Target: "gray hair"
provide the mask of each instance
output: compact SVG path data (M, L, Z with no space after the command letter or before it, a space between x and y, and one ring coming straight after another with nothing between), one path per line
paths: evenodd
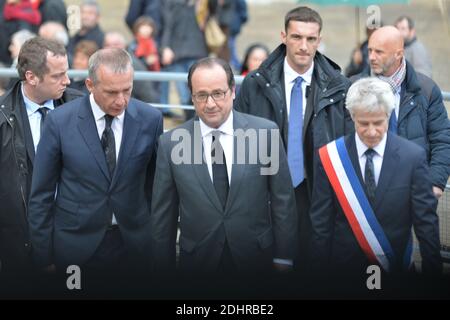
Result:
M368 112L372 112L385 111L389 118L394 108L395 100L392 90L389 84L375 77L370 77L368 78L364 78L357 81L349 88L346 99L346 106L352 118L356 110L362 110Z
M69 36L63 24L60 23L56 21L47 21L40 26L39 31L39 35L43 37L49 38L53 40L59 41L65 46L67 46L69 42Z
M88 6L95 7L96 9L97 15L100 15L100 7L97 1L98 0L84 0L80 6L81 7Z
M11 40L16 40L21 47L27 40L28 40L33 38L37 36L36 34L26 29L24 29L13 33L12 37L11 35Z
M94 84L98 82L97 72L98 68L102 65L106 67L115 73L126 73L129 69L133 70L132 62L131 57L128 52L122 49L116 48L108 48L99 50L92 55L89 60L88 67L88 71L89 77Z

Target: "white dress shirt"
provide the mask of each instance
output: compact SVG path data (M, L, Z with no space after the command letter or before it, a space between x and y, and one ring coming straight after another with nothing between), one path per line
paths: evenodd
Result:
M125 112L123 112L114 118L111 125L111 128L114 134L115 142L116 160L116 164L118 159L122 138L124 118ZM90 102L96 125L99 138L101 140L102 135L106 125L106 121L104 117L106 113L101 109L95 101L92 94L89 95ZM117 221L113 212L112 224L117 224Z
M302 109L303 113L303 118L305 114L307 98L306 97L306 87L311 85L312 78L314 67L314 61L308 70L303 74L298 74L295 70L291 68L287 61L287 58L285 58L284 63L284 70L285 92L287 112L288 119L289 119L290 109L290 103L292 87L293 87L295 83L295 79L300 76L303 78L302 85L301 83L302 89L302 99L303 105Z
M373 159L374 169L375 183L378 185L379 178L381 170L385 149L386 145L387 135L386 132L384 136L378 145L372 148L375 152ZM365 171L366 157L365 152L368 148L361 140L357 134L355 134L356 145L358 156L360 167L364 181L365 181Z
M41 114L38 110L42 107L45 107L49 109L48 111L54 110L53 100L47 100L42 106L30 100L26 95L23 89L23 85L21 85L21 91L24 101L30 126L34 147L35 152L36 152L38 144L40 140L41 130Z
M401 96L401 86L399 90L394 95L395 107L393 111L394 112L395 112L396 119L398 120L399 113L399 109Z

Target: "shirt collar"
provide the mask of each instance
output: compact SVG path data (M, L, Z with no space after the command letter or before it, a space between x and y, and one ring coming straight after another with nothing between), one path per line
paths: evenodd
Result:
M45 107L49 109L49 110L53 110L54 109L54 105L53 100L49 100L45 101L43 105L40 105L36 103L31 100L26 96L23 87L23 83L21 86L21 92L23 97L27 112L28 116L29 116L37 111L42 107Z
M99 107L94 98L92 92L89 96L89 98L91 106L95 121L97 121L101 119L105 116L106 113ZM121 121L123 120L125 112L122 112L121 114L116 117L117 118Z
M373 148L372 148L376 153L378 155L382 158L384 157L385 147L386 147L387 135L387 131L384 135L384 136L378 145ZM360 158L363 156L367 149L369 149L362 141L358 135L359 134L355 133L356 149L357 147L358 157Z
M302 77L304 82L308 85L312 84L311 83L314 67L314 60L312 63L310 67L304 74L300 74L297 72L292 68L291 67L287 61L287 59L285 56L284 63L284 74L285 80L289 83L294 82L296 78L300 76Z
M223 134L229 135L233 136L234 132L233 131L233 111L231 111L226 121L220 126L216 129L217 128L212 128L207 125L203 121L201 118L199 118L200 126L202 137L203 138L210 134L211 134L212 131L219 131Z

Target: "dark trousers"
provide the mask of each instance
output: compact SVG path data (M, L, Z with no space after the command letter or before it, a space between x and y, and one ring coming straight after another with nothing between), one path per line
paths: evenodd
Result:
M311 221L309 213L311 202L310 196L308 190L307 180L305 179L301 184L294 189L295 193L296 203L298 218L298 235L299 233L298 242L298 253L294 263L295 270L301 272L305 271L309 262L309 251L310 243L312 235L312 228Z
M227 240L225 240L225 242L218 268L218 273L221 274L232 274L236 273L237 269L232 256L231 253Z
M119 229L117 225L112 225L107 231L103 239L91 258L87 261L83 267L87 272L100 274L119 273L127 269L128 259L127 251Z

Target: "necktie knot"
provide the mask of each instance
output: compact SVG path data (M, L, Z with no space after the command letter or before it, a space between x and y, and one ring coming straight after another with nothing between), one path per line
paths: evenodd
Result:
M212 131L211 135L212 133L212 136L213 142L220 138L221 132L222 131L217 130L213 130L215 131Z
M295 79L295 84L293 85L297 87L301 86L302 82L303 82L303 78L300 76L299 76Z
M114 118L115 117L108 114L105 114L104 119L105 117L105 125L107 129L110 129L111 127L112 122Z
M42 137L43 130L45 119L49 109L47 107L43 106L37 110L40 114L41 115L40 124L40 131Z
M219 130L215 130L211 132L212 136L211 149L212 162L215 163L222 164L223 162L223 149L220 143L220 137L221 133Z
M371 160L372 160L374 156L376 153L377 152L370 148L366 150L365 153L366 157Z
M38 111L41 115L42 118L46 118L44 117L46 116L48 112L48 108L46 107L40 107L38 110Z

